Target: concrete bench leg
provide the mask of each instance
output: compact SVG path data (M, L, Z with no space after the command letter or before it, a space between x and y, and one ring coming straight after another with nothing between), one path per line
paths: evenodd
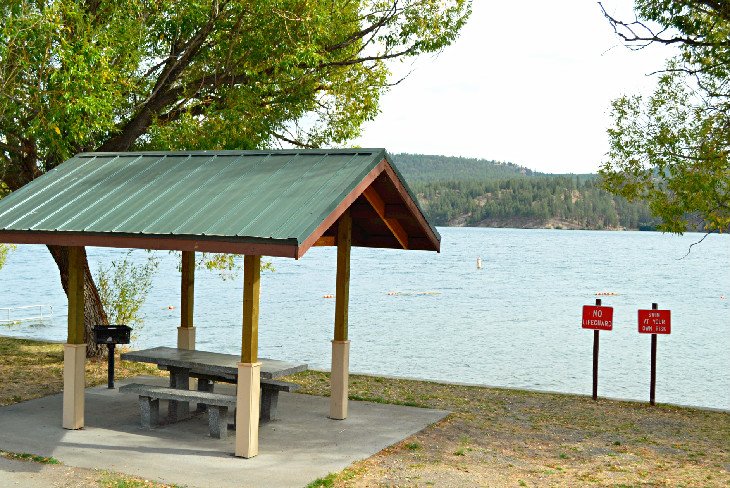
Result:
M260 422L262 423L277 420L277 412L279 391L267 389L262 389L260 416Z
M218 439L227 439L228 421L228 406L222 406L208 405L209 427L210 437Z
M168 403L168 420L171 422L175 422L184 420L190 417L189 408L189 402L170 400ZM170 387L180 389L189 389L189 370L181 369L174 369L170 368Z
M139 402L141 417L141 428L151 429L159 424L159 399L153 399L150 397L139 395Z
M211 392L211 394L214 390L214 383L212 380L200 378L198 379L197 388L198 391ZM197 403L197 411L202 412L206 411L207 404L203 403Z

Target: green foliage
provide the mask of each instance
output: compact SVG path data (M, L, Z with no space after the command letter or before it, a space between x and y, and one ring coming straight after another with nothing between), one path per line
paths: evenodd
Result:
M613 101L613 126L608 130L610 150L601 170L605 187L612 192L632 200L647 200L654 214L661 218L660 230L679 233L696 226L707 231L725 231L730 228L730 46L730 8L723 2L703 2L695 0L636 0L636 13L641 23L623 23L609 17L617 32L629 44L640 48L652 42L679 45L679 55L668 62L667 69L660 76L654 93L649 96L625 96ZM660 31L655 33L648 23L658 24Z
M472 179L457 181L433 181L411 184L427 217L437 225L494 225L514 227L547 225L550 219L568 223L572 226L589 229L598 229L622 227L632 229L652 229L656 223L645 204L633 204L621 197L614 197L599 186L595 176L546 175L527 178L523 177L504 179Z
M15 246L7 244L0 243L0 270L4 266L9 252L15 248ZM1 182L0 185L0 199L5 195L4 186Z
M337 473L331 473L326 476L319 478L313 481L306 486L306 488L330 488L334 486L334 484L338 477Z
M158 260L153 256L149 256L145 264L135 265L131 258L132 251L128 251L122 261L114 261L107 267L100 265L95 278L102 304L111 324L120 324L141 326L143 322L143 317L140 313L140 309L146 299L152 284L152 279L159 264Z
M121 2L58 0L9 0L0 4L0 167L1 180L13 191L77 152L87 150L172 149L251 149L286 143L310 147L342 143L358 135L361 124L377 115L380 95L388 88L389 69L386 62L438 51L452 43L471 12L470 0L370 0L346 1L254 0L250 1L206 0L195 2L129 0Z
M237 278L243 266L236 266L236 258L240 261L241 255L217 253L198 253L196 261L196 269L202 269L210 271L217 271L223 280L231 280ZM261 266L261 271L275 271L272 261L262 261ZM178 271L182 270L181 264L178 264ZM171 252L175 254L180 255L180 252Z
M16 247L13 245L4 244L0 244L0 268L1 270L6 261L8 253L13 249Z

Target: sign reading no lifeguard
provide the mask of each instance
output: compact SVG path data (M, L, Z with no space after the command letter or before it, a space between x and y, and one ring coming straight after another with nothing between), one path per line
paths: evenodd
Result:
M671 310L653 310L638 310L638 329L639 333L658 334L671 334Z
M582 328L587 329L610 331L612 330L613 312L613 307L595 306L583 305L582 322Z

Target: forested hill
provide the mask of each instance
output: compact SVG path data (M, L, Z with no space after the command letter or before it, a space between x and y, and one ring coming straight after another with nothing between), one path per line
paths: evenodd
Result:
M394 162L409 184L413 183L440 180L449 180L466 181L486 179L491 180L536 175L541 174L512 163L505 163L491 160L433 155L403 154L392 155Z
M486 160L428 155L395 154L392 159L415 193L428 218L438 226L476 226L530 228L623 229L652 230L656 222L645 204L634 204L600 189L597 175L553 175L534 172L519 165Z

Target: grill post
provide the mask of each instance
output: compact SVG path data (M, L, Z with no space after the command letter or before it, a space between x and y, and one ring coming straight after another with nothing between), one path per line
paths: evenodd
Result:
M108 389L115 389L114 382L115 355L115 343L110 343L106 346L108 346Z

